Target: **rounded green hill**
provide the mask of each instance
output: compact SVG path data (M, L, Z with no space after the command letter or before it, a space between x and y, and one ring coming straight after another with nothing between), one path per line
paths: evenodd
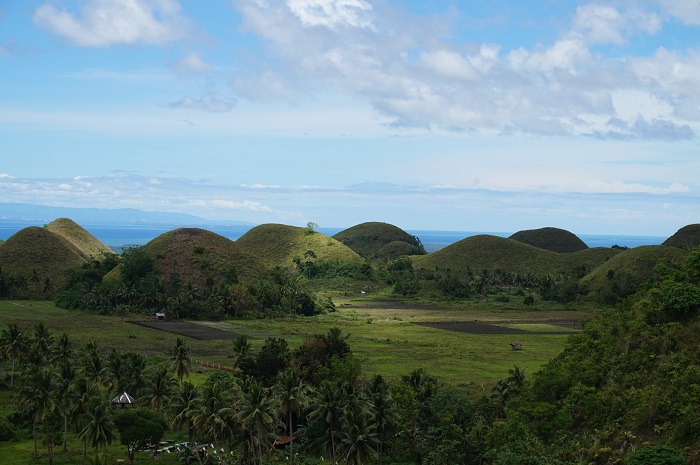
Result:
M574 234L566 230L553 227L545 227L537 229L519 231L510 236L509 238L532 246L558 253L568 253L581 251L589 248L583 241Z
M686 249L689 249L695 247L700 246L700 224L692 224L683 227L665 241L664 241L662 245Z
M17 294L32 297L53 297L58 290L62 289L67 280L69 271L86 263L84 253L62 236L52 232L47 228L32 226L20 230L5 241L0 247L0 268L3 273L26 280L26 287Z
M424 255L426 252L418 239L396 226L387 223L377 222L366 222L354 226L335 234L333 237L347 246L361 256L367 258L393 258L403 255Z
M619 252L619 250L604 248L594 248L568 254L562 254L536 247L514 240L491 235L477 235L466 238L428 255L413 258L414 267L426 269L478 270L499 270L515 272L554 273L560 272L575 273L582 269L593 269Z
M208 230L196 228L179 228L160 235L143 246L143 250L154 259L159 276L166 282L176 277L183 284L189 283L196 287L201 288L218 285L223 279L249 281L259 277L263 274L263 266L255 256L231 240Z
M661 245L650 245L637 247L623 251L601 264L580 280L582 294L589 298L595 298L604 294L609 287L615 286L619 295L622 287L628 289L628 293L634 292L639 285L652 277L654 268L660 260L672 263L684 258L687 252L678 248Z
M113 254L112 250L96 238L81 226L76 223L72 220L67 218L59 218L46 225L47 230L62 237L75 246L86 259L95 258L100 258L105 254Z
M266 267L284 266L291 265L295 258L302 258L309 251L313 252L317 260L321 260L339 263L360 263L364 260L356 253L338 240L321 233L304 228L279 224L264 224L251 229L238 239L236 243L257 257Z

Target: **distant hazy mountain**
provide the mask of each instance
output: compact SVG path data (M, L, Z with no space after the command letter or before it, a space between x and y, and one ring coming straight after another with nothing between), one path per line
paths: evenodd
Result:
M209 225L254 226L253 223L229 220L211 220L187 214L166 212L153 212L127 208L117 209L82 208L57 207L15 203L0 203L0 222L49 223L58 218L69 218L80 225L137 225L141 224L156 225L171 225L186 226L193 225L204 226Z

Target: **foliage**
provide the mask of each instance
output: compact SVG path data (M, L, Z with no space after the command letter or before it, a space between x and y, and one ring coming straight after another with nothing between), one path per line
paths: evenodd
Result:
M630 455L627 461L627 465L686 465L686 461L684 457L679 454L676 450L667 446L660 445L656 446L649 446L634 452Z

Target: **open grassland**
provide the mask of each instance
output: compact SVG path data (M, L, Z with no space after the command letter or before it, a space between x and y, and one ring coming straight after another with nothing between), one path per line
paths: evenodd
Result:
M568 335L561 332L574 332L570 325L563 326L557 323L583 320L591 315L588 310L552 308L535 310L493 302L456 305L449 307L357 298L339 302L337 312L311 317L203 322L197 324L237 334L247 334L255 347L260 347L267 337L284 337L292 349L302 344L305 338L326 332L334 326L350 336L348 341L354 353L363 360L363 368L367 375L380 374L389 379L397 379L422 366L442 383L467 389L488 390L497 381L507 376L508 370L516 364L530 374L561 351ZM178 335L167 331L137 325L127 318L101 316L60 309L49 302L33 301L0 301L0 330L13 322L28 328L42 320L56 336L67 332L79 347L94 340L101 347L141 353L156 361L166 358ZM200 340L186 337L194 361L231 366L232 340ZM439 324L475 321L518 330L519 334L502 334L496 331L461 332L435 328L415 323ZM212 371L197 364L192 375L194 383L202 380ZM523 350L513 351L510 346L511 341L523 343Z

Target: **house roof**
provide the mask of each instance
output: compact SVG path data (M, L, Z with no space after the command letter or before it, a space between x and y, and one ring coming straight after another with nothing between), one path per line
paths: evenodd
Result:
M112 398L112 403L121 404L133 404L135 399L126 392L124 392L113 399Z

